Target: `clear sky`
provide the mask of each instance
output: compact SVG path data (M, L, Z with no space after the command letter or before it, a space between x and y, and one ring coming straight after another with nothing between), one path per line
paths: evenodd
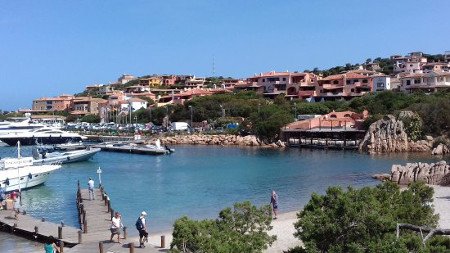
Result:
M289 0L278 1L252 0L219 1L207 0L143 0L139 1L121 0L88 0L68 1L26 0L16 1L0 0L0 109L9 110L20 108L30 108L33 98L80 92L89 84L106 83L116 80L122 73L129 73L139 76L147 74L194 74L198 76L212 76L212 63L215 58L215 72L217 76L248 77L255 73L271 71L301 71L315 67L326 68L347 63L359 63L368 58L387 57L393 54L406 54L412 51L420 51L435 54L450 50L450 0L419 1L395 0L378 1L344 0L315 1Z

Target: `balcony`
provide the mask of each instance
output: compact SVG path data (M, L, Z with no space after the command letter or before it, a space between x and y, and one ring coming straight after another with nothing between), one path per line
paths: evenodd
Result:
M335 89L342 88L343 86L339 84L323 84L322 88L323 87L325 89Z
M299 90L298 95L302 97L307 97L316 96L316 92L313 90L309 91L300 91Z

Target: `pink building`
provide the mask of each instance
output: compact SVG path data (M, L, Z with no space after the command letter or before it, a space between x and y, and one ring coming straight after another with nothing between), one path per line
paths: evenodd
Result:
M333 75L329 76L322 79L318 80L318 84L320 88L320 92L319 96L323 98L335 98L335 99L356 97L357 96L361 96L367 93L372 91L373 86L372 81L373 83L372 77L360 74L350 72L346 72L348 73Z
M331 129L357 129L361 128L363 121L368 117L368 113L366 110L361 114L350 111L336 112L334 111L328 114L322 115L321 116L305 120L299 121L294 122L286 125L285 129L294 130L307 130L324 128Z
M261 73L247 79L248 85L250 87L263 87L263 91L266 96L275 96L283 93L288 96L305 98L314 96L318 92L317 83L317 76L312 73L284 72L279 72L271 71L273 72Z

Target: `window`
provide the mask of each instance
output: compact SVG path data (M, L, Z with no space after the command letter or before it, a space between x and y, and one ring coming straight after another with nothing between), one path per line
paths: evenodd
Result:
M340 81L337 80L333 81L333 84L339 84L339 82Z
M262 82L265 82L265 79L262 79Z
M349 80L346 81L347 84L351 84L351 81Z
M363 79L362 83L368 83L368 80L367 79Z
M411 81L410 80L406 80L406 85L410 85L411 83Z
M421 80L419 79L414 79L414 84L420 84L421 82Z
M377 84L377 88L384 88L385 86L386 85L382 82L378 82Z

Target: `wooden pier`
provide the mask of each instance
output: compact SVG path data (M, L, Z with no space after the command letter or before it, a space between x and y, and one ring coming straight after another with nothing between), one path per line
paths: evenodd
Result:
M141 252L145 253L162 252L166 251L166 250L156 245L147 245L147 247L142 249L138 247L139 245L138 241L129 241L127 227L124 228L121 234L121 244L109 241L110 237L110 232L111 220L115 212L112 205L108 194L105 192L103 187L94 190L95 200L89 200L89 194L88 189L81 189L78 182L77 199L77 206L79 217L80 226L87 239L66 252L74 253L95 252L104 253L108 252L121 253L128 253Z
M71 227L63 224L58 224L46 221L44 218L40 219L32 217L28 215L20 214L16 220L14 210L0 210L0 230L38 242L43 243L52 235L58 242L61 252L78 253L135 253L139 252L146 253L167 252L165 237L161 236L161 245L154 245L147 243L145 248L139 248L139 243L137 238L128 238L126 226L121 234L121 244L109 241L111 233L110 232L111 220L114 210L109 197L102 187L94 190L95 200L89 200L89 194L88 189L81 189L78 182L78 188L76 192L76 200L79 217L80 228Z

